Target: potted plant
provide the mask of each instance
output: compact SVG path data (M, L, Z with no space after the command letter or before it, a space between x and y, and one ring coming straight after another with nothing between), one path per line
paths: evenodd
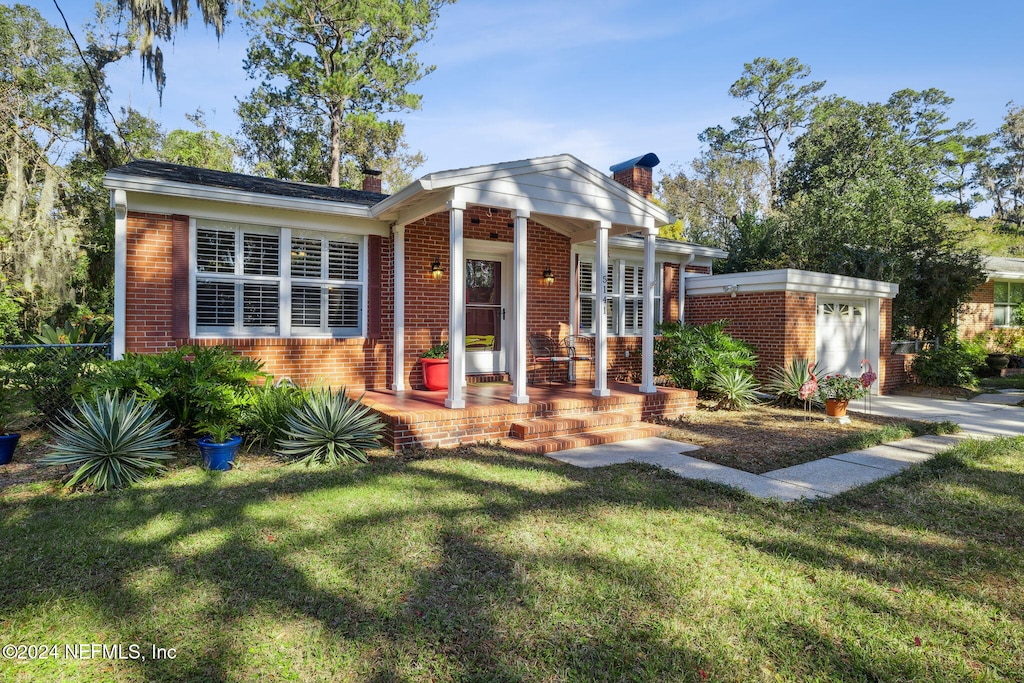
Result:
M21 409L24 396L11 377L6 373L0 371L0 466L10 463L21 435L11 431L13 427L13 422Z
M242 441L242 437L232 433L236 430L236 426L231 420L224 420L219 422L205 423L201 425L200 429L205 435L198 440L198 446L207 469L212 470L226 471L232 468Z
M859 378L841 374L831 374L818 381L817 395L820 400L824 400L826 405L826 415L830 417L839 418L845 417L849 401L865 396L869 390Z
M449 363L448 356L449 346L447 341L431 347L421 355L421 363L426 390L439 391L448 389Z

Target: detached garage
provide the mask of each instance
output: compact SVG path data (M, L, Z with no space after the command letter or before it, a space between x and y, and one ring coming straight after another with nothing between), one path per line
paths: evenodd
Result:
M904 359L891 355L891 304L898 291L898 284L792 269L777 270L707 276L688 274L685 284L685 308L682 316L685 322L700 324L726 319L730 321L727 332L754 345L761 359L756 373L761 381L767 380L768 368L784 365L797 358L811 358L822 370L858 376L861 372L861 360L867 359L880 377L872 391L882 393L904 382Z

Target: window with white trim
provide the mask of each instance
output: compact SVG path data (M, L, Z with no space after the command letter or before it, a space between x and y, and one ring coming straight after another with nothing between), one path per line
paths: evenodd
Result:
M993 281L994 314L994 326L1011 326L1013 322L1013 315L1018 305L1024 302L1024 282L1016 281Z
M608 267L606 285L607 330L610 335L637 336L642 335L643 319L643 291L644 265L619 259L611 259ZM579 261L579 328L581 334L595 334L596 288L593 262ZM662 290L661 264L656 265L654 306L655 322L660 322L662 318Z
M362 237L307 233L282 229L208 222L196 224L194 272L195 276L194 307L196 333L232 336L360 336L363 327L364 249Z

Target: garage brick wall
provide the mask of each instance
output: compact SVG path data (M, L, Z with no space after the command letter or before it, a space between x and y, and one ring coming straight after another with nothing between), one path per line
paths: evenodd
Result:
M729 334L754 345L760 359L754 375L761 381L767 381L769 368L785 365L793 358L815 358L815 294L780 292L741 292L734 297L727 295L687 296L685 308L685 321L694 324L704 324L724 319L730 321L726 329Z

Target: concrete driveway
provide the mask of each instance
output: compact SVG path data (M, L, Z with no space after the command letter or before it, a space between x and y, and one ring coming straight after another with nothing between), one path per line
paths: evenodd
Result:
M907 396L876 396L870 398L870 410L872 414L930 421L950 421L959 424L966 435L988 437L1013 436L1024 435L1024 408L990 402L997 394L983 395L969 401L926 398ZM868 412L865 400L851 402L849 410L856 412Z

